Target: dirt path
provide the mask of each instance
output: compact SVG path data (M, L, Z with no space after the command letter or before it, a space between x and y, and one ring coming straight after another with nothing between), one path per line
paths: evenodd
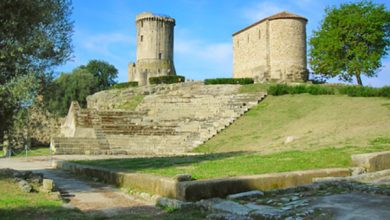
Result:
M19 170L31 170L34 172L43 173L46 178L53 179L56 185L59 189L63 197L70 202L65 205L70 208L75 207L86 213L97 214L109 217L117 215L138 214L158 215L162 211L149 202L141 201L125 193L114 187L75 176L62 170L53 169L49 160L46 159L30 158L27 162L25 158L14 158L10 159L6 158L2 158L0 161L0 168L11 168Z

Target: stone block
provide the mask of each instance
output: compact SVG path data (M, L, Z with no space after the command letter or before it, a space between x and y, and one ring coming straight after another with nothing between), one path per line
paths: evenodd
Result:
M32 187L28 182L24 180L20 180L18 183L19 187L20 188L22 192L30 193L32 191Z
M378 152L374 153L362 154L352 155L352 164L355 166L361 167L365 168L368 172L373 172L383 170L390 169L390 151L387 151L383 152Z
M190 181L192 180L192 175L190 174L178 174L173 177L174 180L179 182Z
M55 185L53 180L51 179L43 179L42 184L40 191L49 193L50 192L54 191Z
M246 199L250 198L259 197L263 196L265 194L261 191L255 190L254 191L250 191L241 193L233 194L227 196L227 199L232 199L230 200L239 199Z

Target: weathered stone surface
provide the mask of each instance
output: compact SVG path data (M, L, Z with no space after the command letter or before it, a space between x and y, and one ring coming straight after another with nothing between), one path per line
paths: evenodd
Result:
M306 43L306 27L307 19L287 12L282 12L266 18L234 34L233 35L233 73L234 77L249 77L254 78L260 82L273 80L282 81L303 81L307 80Z
M54 191L55 185L53 180L51 179L43 179L42 186L40 190L43 192L50 192Z
M385 151L387 152L381 152L364 154L352 155L352 162L354 166L362 167L366 169L369 172L371 172L383 170L390 169L390 151Z
M174 178L175 180L179 182L190 181L192 180L192 175L190 174L177 174L179 175L175 175Z
M28 182L24 180L20 180L18 183L19 187L21 190L22 191L28 193L30 193L32 191L32 187Z
M212 213L206 216L206 218L208 220L254 220L251 218L246 216L242 216L229 213Z
M259 197L263 196L265 194L261 191L255 190L253 191L251 191L240 193L228 195L226 198L229 199L243 199Z
M281 173L276 173L259 175L234 177L195 181L183 182L179 184L181 195L184 195L183 199L190 200L197 200L215 197L225 197L225 196L233 193L237 193L254 190L265 190L289 188L311 183L313 178L332 176L344 177L350 175L349 169L345 168L335 168L333 169L307 170L308 171L297 171Z
M238 215L248 215L251 210L250 208L244 205L241 205L238 203L231 201L219 199L215 199L211 200L207 200L203 202L206 203L210 203L204 206L209 208L212 211L221 212L225 212Z
M349 169L351 170L351 176L355 176L360 175L366 173L366 169L362 167L353 167Z
M239 92L240 85L204 85L200 82L189 82L187 83L138 87L114 92L110 90L101 92L87 98L88 102L88 109L83 109L76 103L72 103L65 121L61 129L62 137L56 137L52 139L52 147L56 154L176 154L187 152L206 141L227 127L251 108L257 105L267 94L260 93L243 94ZM134 111L130 111L115 109L115 102L122 102L134 95L138 95L148 90L153 90L143 100Z
M266 190L278 188L286 188L311 183L313 177L334 176L349 176L349 169L332 169L312 170L270 174L235 177L217 179L188 181L180 182L172 178L157 176L148 174L130 173L116 172L106 169L60 161L58 161L56 167L68 170L73 172L91 177L96 177L104 182L123 187L126 187L156 194L166 197L182 200L193 201L216 197L224 197L230 194L244 192L254 190Z
M176 75L173 58L173 47L175 19L170 17L157 15L147 12L137 14L136 20L137 32L137 63L130 63L128 67L128 77L129 81L137 81L141 85L149 84L149 78L152 77L168 75Z
M195 206L195 204L191 202L185 202L178 200L165 197L159 197L161 198L157 199L156 205L163 207L168 207L178 209L187 209L194 208Z
M30 179L31 182L39 184L42 183L43 179L43 174L39 173L32 173L29 179Z

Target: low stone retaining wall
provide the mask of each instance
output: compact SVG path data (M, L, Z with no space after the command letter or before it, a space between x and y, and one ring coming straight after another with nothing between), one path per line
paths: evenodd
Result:
M312 183L312 178L327 177L342 177L351 175L349 168L341 168L299 171L248 176L213 179L186 181L187 178L182 179L177 177L173 178L146 174L117 172L107 169L67 162L59 161L54 165L58 168L68 170L74 173L96 178L107 183L122 187L134 189L167 197L183 200L192 201L209 198L218 197L224 197L229 194L243 192L253 190L260 190L281 189L293 187L300 185Z
M176 190L177 181L172 178L147 174L133 173L117 172L112 170L74 163L62 161L58 161L53 165L57 168L67 170L73 173L90 177L96 178L100 181L121 187L124 187L138 190L154 194L156 194L172 198L178 198L177 189Z
M327 177L344 177L350 175L350 170L347 168L334 168L330 169L326 169L312 170L265 174L259 175L233 177L227 178L182 182L179 186L181 192L180 195L184 198L179 198L191 201L215 197L224 197L229 194L255 190L262 190L262 191L274 189L284 189L312 183L312 178Z
M364 168L369 172L381 171L382 170L390 169L390 151L386 151L384 152L370 153L366 154L362 154L352 155L352 161L353 165Z

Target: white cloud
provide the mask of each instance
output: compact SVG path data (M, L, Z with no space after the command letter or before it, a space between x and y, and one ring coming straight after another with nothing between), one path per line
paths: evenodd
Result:
M192 35L190 31L182 30L178 30L175 39L175 63L177 71L181 74L185 74L188 79L201 79L215 77L230 77L232 69L232 46L230 42L209 42L193 35Z
M279 2L271 1L262 1L248 6L242 9L242 16L250 22L255 22L272 15L282 11L288 11L294 13L300 14L304 16L312 15L319 16L319 11L322 11L325 6L323 2L311 0L291 0L289 1L283 1Z
M122 44L127 46L135 44L135 43L132 37L124 34L122 33L104 33L106 34L90 35L86 36L84 33L82 37L81 38L79 44L81 44L80 46L90 51L100 53L101 55L105 55L108 56L113 55L110 50L110 48L114 45Z
M178 38L175 43L175 53L181 56L187 56L193 59L195 58L200 60L205 61L211 62L217 64L222 64L227 62L231 60L232 52L232 47L231 43L210 43L200 40L192 39Z
M279 4L269 1L262 1L252 5L243 9L243 17L247 19L251 22L255 22L279 12L288 10Z

